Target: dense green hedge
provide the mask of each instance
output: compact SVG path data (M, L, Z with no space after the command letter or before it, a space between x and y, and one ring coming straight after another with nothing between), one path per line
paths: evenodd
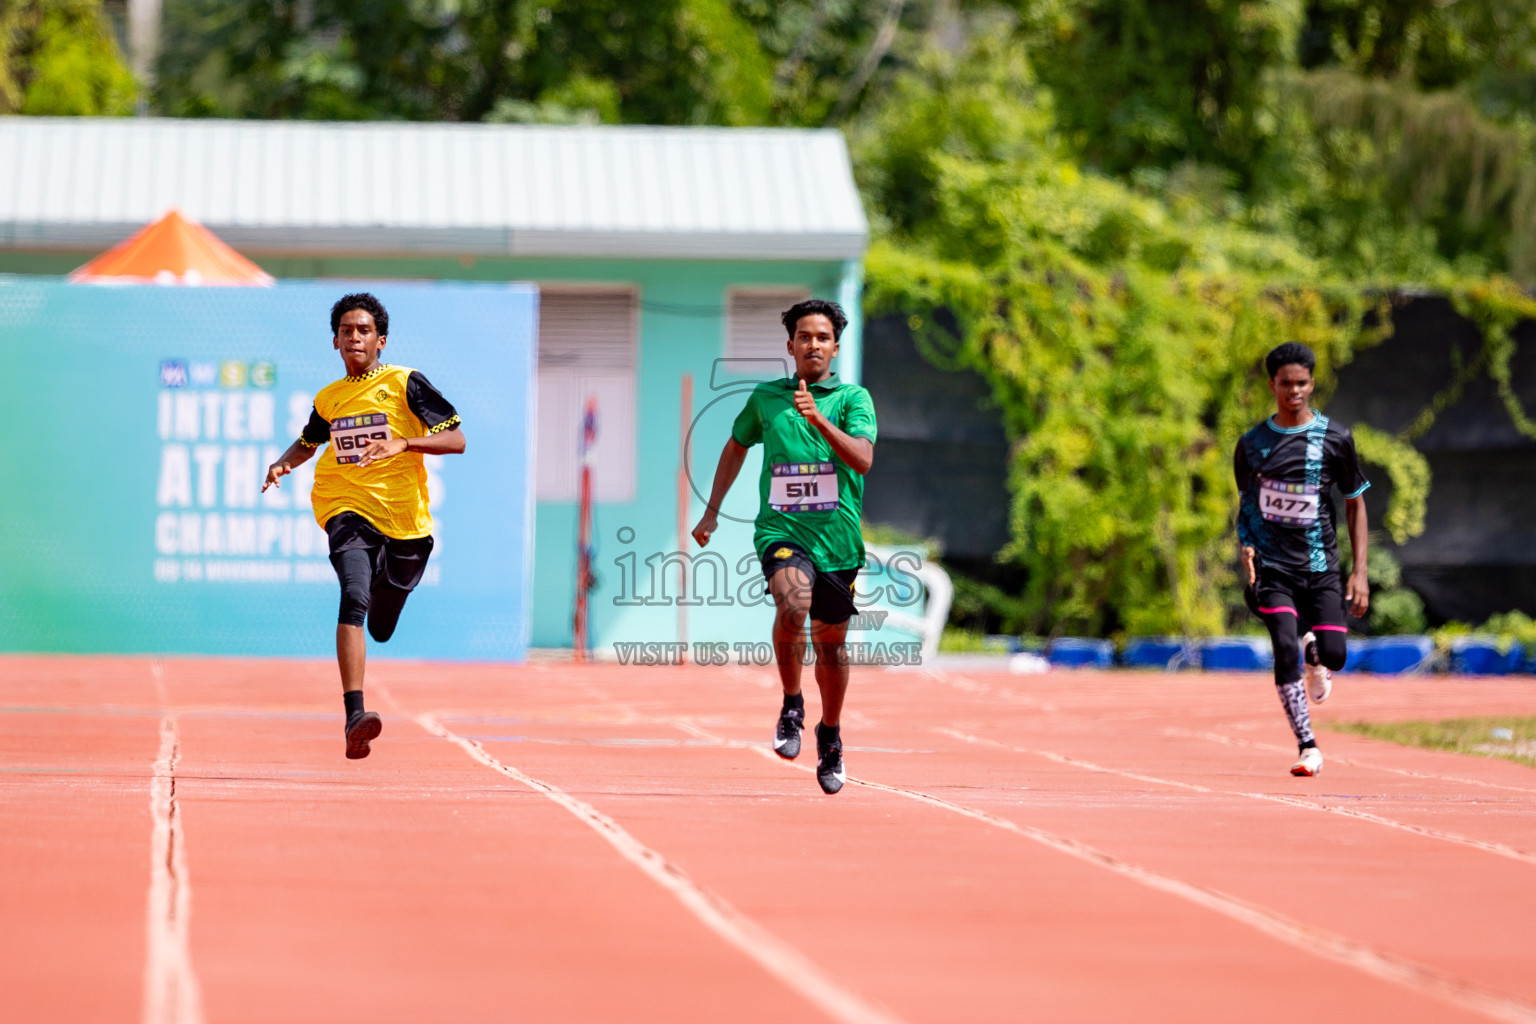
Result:
M1010 438L1011 542L998 557L1025 569L1026 589L1005 605L1010 626L1029 633L1215 634L1238 622L1231 453L1237 437L1274 407L1261 366L1265 352L1286 340L1301 340L1318 352L1319 405L1325 408L1336 370L1365 345L1390 345L1391 303L1310 258L1284 235L1259 232L1080 170L1055 148L1047 114L1024 66L996 53L971 62L930 66L900 87L900 142L878 128L860 140L864 186L886 218L867 262L869 312L903 314L926 357L940 367L971 367L986 377ZM1500 276L1469 282L1447 274L1437 283L1485 334L1483 348L1405 430L1397 434L1356 423L1359 451L1392 481L1390 505L1379 527L1399 544L1423 531L1429 467L1411 443L1475 375L1492 377L1520 429L1532 429L1509 385L1510 327L1536 310L1524 292ZM1422 626L1422 606L1399 583L1389 557L1377 569L1382 625Z

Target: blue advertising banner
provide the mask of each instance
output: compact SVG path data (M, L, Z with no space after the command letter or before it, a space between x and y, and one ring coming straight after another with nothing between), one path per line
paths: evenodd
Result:
M534 286L375 282L284 282L273 288L104 287L0 276L0 347L9 398L10 439L0 446L0 651L331 656L340 589L308 497L315 459L263 495L262 476L303 427L318 389L346 374L330 333L329 308L346 291L371 291L391 315L384 362L419 369L461 414L468 447L463 455L426 457L437 548L388 645L370 645L375 656L468 660L522 660L528 646L532 516L531 466L538 297Z

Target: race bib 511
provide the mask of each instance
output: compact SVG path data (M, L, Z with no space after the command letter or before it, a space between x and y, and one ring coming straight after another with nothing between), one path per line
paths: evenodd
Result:
M1320 502L1318 485L1282 483L1260 477L1259 497L1260 511L1265 520L1291 526L1309 526L1318 521Z
M776 463L771 466L769 505L772 510L792 514L836 510L839 506L839 494L837 477L834 465L829 462L812 463Z
M388 440L391 436L387 415L382 412L357 416L341 417L331 422L331 442L338 464L349 464L358 462L363 451L375 440Z

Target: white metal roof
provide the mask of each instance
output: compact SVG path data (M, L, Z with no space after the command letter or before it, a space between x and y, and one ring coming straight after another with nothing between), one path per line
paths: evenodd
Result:
M0 248L105 247L175 207L243 250L269 252L510 254L524 256L817 259L858 258L866 248L867 228L842 135L826 130L187 120L144 118L0 118Z

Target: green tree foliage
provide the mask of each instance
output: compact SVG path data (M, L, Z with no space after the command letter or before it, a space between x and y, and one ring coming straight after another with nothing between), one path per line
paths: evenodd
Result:
M1304 67L1338 65L1365 77L1406 80L1426 90L1442 90L1472 84L1491 101L1530 89L1528 83L1536 69L1536 9L1518 0L1315 0L1308 7L1298 55Z
M752 27L765 56L772 62L773 120L781 124L815 125L842 120L860 104L889 58L908 58L927 42L928 31L943 20L935 16L939 5L927 0L733 0L733 6Z
M1303 108L1293 195L1297 228L1313 252L1326 253L1336 270L1356 278L1431 281L1449 269L1464 278L1502 272L1536 283L1536 178L1531 177L1536 129L1529 112L1536 97L1536 4L1528 0L1311 0L1298 56L1307 72L1285 77Z
M1337 271L1362 280L1432 280L1449 268L1469 277L1504 269L1525 280L1536 280L1536 168L1532 127L1528 122L1501 123L1486 116L1467 93L1446 91L1426 94L1403 80L1370 79L1333 67L1289 78L1313 129L1307 145L1316 172L1314 186L1296 198L1295 230L1311 251L1326 255Z
M1188 161L1222 167L1244 188L1263 176L1270 158L1282 140L1283 98L1277 71L1293 66L1303 11L1297 0L1039 0L1028 9L1036 45L1030 50L1043 82L1054 90L1061 124L1090 162L1109 173L1128 173L1143 166L1168 167Z
M199 116L466 120L499 119L568 120L582 118L651 123L759 124L769 116L771 70L750 28L726 0L656 0L643 4L613 0L173 0L167 4L167 44L160 63L158 107L167 114Z
M947 0L623 0L167 0L167 46L160 62L157 107L162 113L193 116L627 122L673 124L819 124L854 113L895 61L922 47Z
M1536 3L1527 0L1235 0L1030 0L1020 37L1055 100L1058 123L1080 159L1097 168L1157 192L1173 170L1206 179L1206 195L1248 227L1290 235L1333 273L1364 282L1430 281L1449 272L1465 277L1504 272L1536 284L1536 179L1531 178L1536 128L1529 113L1536 98Z
M8 0L0 5L0 114L49 115L119 115L133 110L136 87L131 73L123 62L99 0Z

